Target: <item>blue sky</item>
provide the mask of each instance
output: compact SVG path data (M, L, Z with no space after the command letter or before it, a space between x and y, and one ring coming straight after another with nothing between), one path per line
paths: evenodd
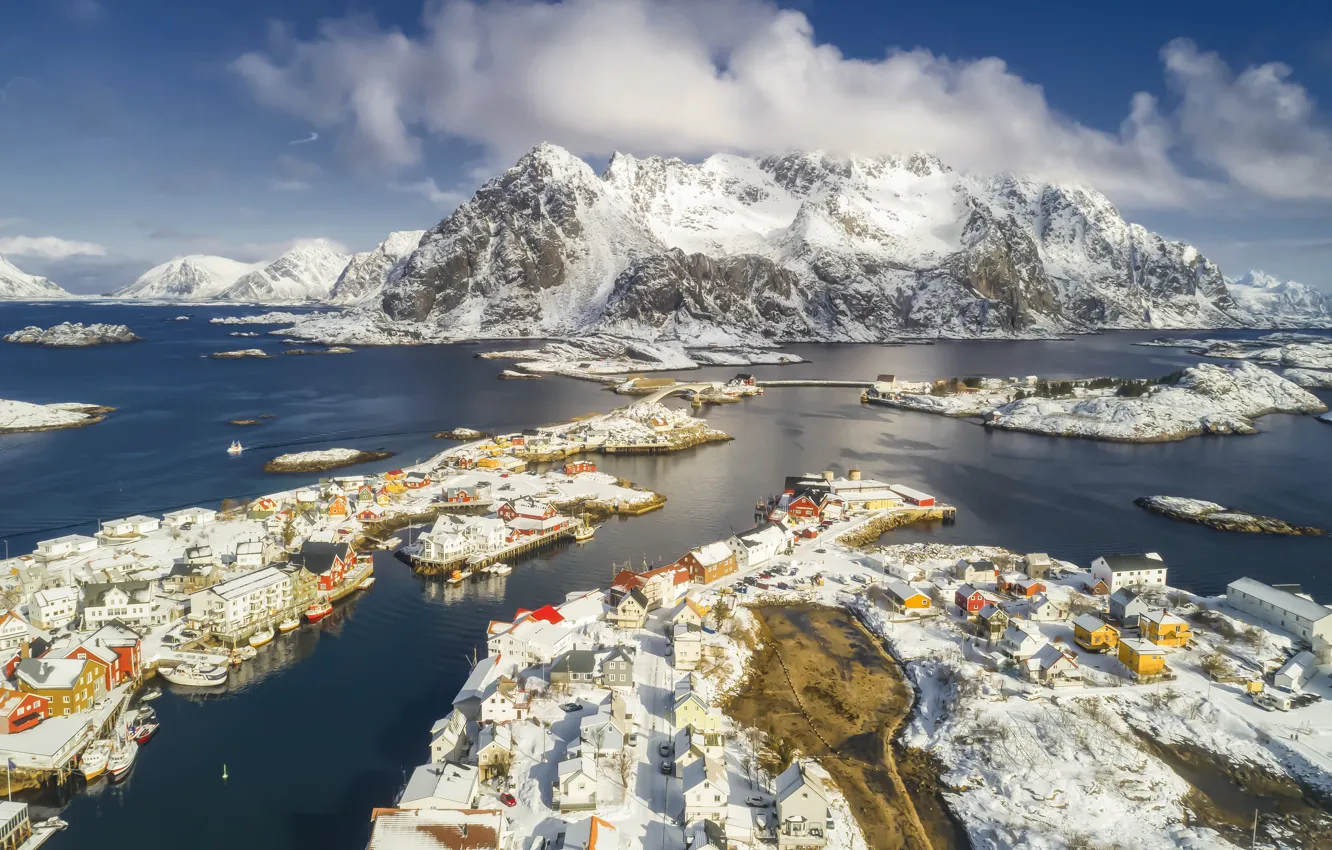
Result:
M1168 3L1118 4L801 2L776 6L754 0L570 0L564 4L420 2L45 0L0 7L0 251L21 267L79 291L108 291L173 255L210 252L245 260L270 259L296 239L321 236L364 251L393 230L431 227L482 180L542 139L564 145L598 165L614 149L698 158L712 151L821 147L871 153L926 148L963 170L1017 170L1049 179L1085 182L1104 190L1132 220L1197 245L1234 276L1251 266L1332 289L1332 136L1326 104L1332 96L1332 8L1324 4Z

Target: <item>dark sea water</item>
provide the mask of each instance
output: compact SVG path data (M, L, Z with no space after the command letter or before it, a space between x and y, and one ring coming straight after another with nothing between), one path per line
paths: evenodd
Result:
M521 563L509 577L455 588L417 580L398 562L380 556L377 585L320 625L280 639L244 668L227 693L191 701L170 692L155 704L164 726L124 784L77 796L63 814L72 826L49 844L55 848L361 848L366 843L370 808L391 804L410 767L425 760L429 725L447 711L488 621L608 582L614 562L671 560L690 547L750 526L755 500L778 489L786 473L851 468L927 490L960 508L956 525L899 530L889 540L1003 545L1086 563L1101 552L1160 551L1171 567L1170 583L1213 594L1238 575L1301 583L1324 601L1332 598L1332 540L1227 534L1150 515L1131 504L1136 496L1161 493L1204 498L1304 524L1332 526L1332 428L1309 417L1265 416L1254 437L1196 438L1172 444L1126 445L987 431L968 422L860 405L856 389L771 389L764 397L707 410L705 416L738 439L671 456L597 458L601 468L667 494L667 508L644 517L607 523L590 544L559 549ZM265 460L287 450L339 446L395 451L380 469L423 458L447 446L429 434L458 424L490 429L546 423L608 408L623 401L592 384L562 379L515 382L494 380L503 363L474 359L475 346L366 349L350 355L227 361L205 359L213 351L256 346L280 352L276 338L238 339L227 332L267 328L208 325L206 319L235 309L0 305L0 331L63 320L124 322L146 341L69 352L0 344L0 398L98 403L119 408L106 421L86 428L0 438L0 535L17 555L49 535L90 530L99 518L218 502L291 486L260 470ZM811 364L748 369L765 378L871 378L882 372L915 379L956 375L1157 376L1198 361L1182 350L1131 346L1156 334L1116 333L1059 342L948 342L917 346L793 345ZM267 413L278 418L254 429L229 426L225 420ZM236 437L248 446L240 459L224 454ZM687 375L729 377L736 369L710 368Z

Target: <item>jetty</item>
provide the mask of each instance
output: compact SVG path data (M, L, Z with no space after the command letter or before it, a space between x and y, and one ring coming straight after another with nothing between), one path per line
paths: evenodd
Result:
M801 379L785 380L758 381L756 385L763 388L782 387L819 387L842 388L857 388L866 389L874 386L876 382L871 380Z

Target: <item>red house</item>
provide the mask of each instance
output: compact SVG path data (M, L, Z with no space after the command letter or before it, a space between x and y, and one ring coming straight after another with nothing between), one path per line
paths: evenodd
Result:
M25 658L42 658L49 650L50 646L48 641L41 637L31 639L24 645L20 645L19 650L3 664L3 671L5 679L14 679L19 662Z
M803 494L790 502L786 509L788 515L802 520L819 520L821 513L820 506L808 494Z
M628 570L621 570L614 578L610 590L611 599L613 604L618 604L619 600L633 590L643 590L647 580L641 576Z
M969 615L979 612L987 602L985 595L980 591L968 584L962 584L955 593L955 605Z
M49 699L41 695L13 690L3 690L0 694L3 700L0 704L0 718L4 718L0 725L0 732L7 734L21 732L32 728L50 716Z
M1046 591L1046 586L1038 580L1029 578L1013 582L1009 587L1009 592L1017 596L1029 598L1035 595Z
M548 503L542 503L530 498L523 498L502 504L497 511L498 516L507 522L520 517L535 520L544 520L555 516L556 512L554 506Z
M597 468L595 462L584 460L566 461L564 468L564 474L570 476L582 473L589 473L596 472Z
M85 660L97 668L104 679L105 685L108 690L114 688L114 681L112 672L116 661L116 654L108 648L91 646L86 644L80 644L63 657L70 659Z
M512 622L515 624L525 618L539 620L552 624L557 624L564 621L564 617L552 606L548 604L533 611L526 609L517 609L515 616Z
M354 571L357 564L357 555L347 543L317 542L306 541L302 546L300 552L290 558L291 563L303 568L317 578L319 591L330 591L342 583L347 573Z
M110 662L108 688L113 687L123 682L137 678L142 673L141 639L138 633L116 620L100 628L80 645L94 648L100 657ZM68 657L82 657L74 654Z

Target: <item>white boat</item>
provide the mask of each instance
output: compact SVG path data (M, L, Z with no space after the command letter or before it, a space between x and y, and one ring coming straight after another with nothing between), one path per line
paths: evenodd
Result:
M507 575L512 572L512 568L504 562L500 562L490 566L487 571L495 575Z
M229 454L238 455L242 453L244 449L239 440L233 442L227 450Z
M87 782L91 782L105 772L112 749L111 742L106 740L98 740L89 745L84 751L79 762L79 769Z
M162 695L161 689L156 687L150 687L143 692L139 697L140 701L145 702L154 700L158 698Z
M296 630L300 625L300 620L296 617L289 617L278 623L277 628L280 633L287 633Z
M375 576L367 576L367 577L358 583L357 588L360 590L368 590L375 584Z
M595 527L585 524L578 526L574 533L574 539L578 542L584 542L593 538L595 531Z
M255 633L248 638L248 642L251 648L255 648L263 646L272 641L276 634L271 626L263 630Z
M107 768L113 779L122 777L130 770L138 754L139 745L134 739L125 739L114 744L108 761Z
M245 661L251 660L257 657L257 649L253 646L243 646L238 651L239 657Z
M210 664L184 664L168 669L161 669L161 675L169 682L180 685L196 687L215 687L225 684L228 678L227 669Z

